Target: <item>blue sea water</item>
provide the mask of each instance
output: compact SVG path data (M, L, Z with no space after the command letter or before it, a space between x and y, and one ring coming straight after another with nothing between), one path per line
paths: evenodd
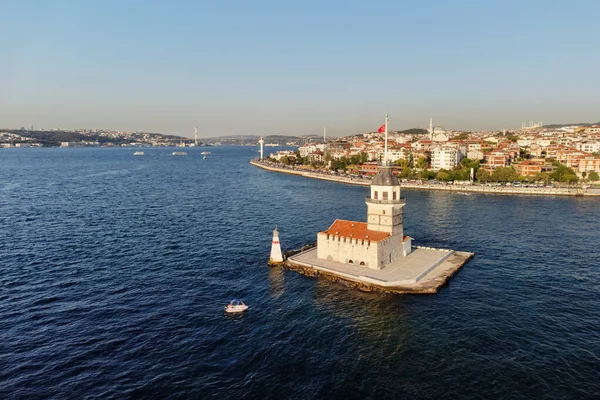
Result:
M247 164L257 153L254 147L214 147L204 161L198 149L186 149L188 156L170 156L171 148L144 149L146 155L134 158L132 149L0 149L0 399L141 398L260 399L515 398L600 398L600 207L597 199L577 198L477 195L465 196L452 193L405 190L405 232L416 239L417 244L475 252L476 256L436 295L390 295L360 292L335 283L267 266L272 230L277 224L284 251L316 241L316 232L327 227L335 218L365 220L367 188L320 181L265 171ZM242 298L251 308L244 315L226 316L222 308L232 298Z

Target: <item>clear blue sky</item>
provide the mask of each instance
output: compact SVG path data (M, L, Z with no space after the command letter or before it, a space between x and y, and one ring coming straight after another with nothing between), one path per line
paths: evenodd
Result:
M202 137L233 134L297 134L320 133L325 125L333 136L377 129L387 109L390 115L390 130L427 126L430 115L438 125L451 129L491 129L514 128L529 120L557 123L600 120L600 1L474 1L401 1L257 1L149 1L145 0L0 1L0 127L21 127L104 128L192 135L196 124Z

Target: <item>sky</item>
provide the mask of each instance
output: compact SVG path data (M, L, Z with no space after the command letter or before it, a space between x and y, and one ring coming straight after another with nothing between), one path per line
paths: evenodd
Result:
M500 0L291 1L198 0L192 1L107 0L65 1L0 0L0 128L80 128L156 132L192 136L196 125L201 137L241 134L266 135L275 134L294 135L313 134L346 135L376 130L389 112L389 130L427 127L431 116L436 126L457 130L520 128L523 121L551 123L594 122L600 121L600 30L598 1Z

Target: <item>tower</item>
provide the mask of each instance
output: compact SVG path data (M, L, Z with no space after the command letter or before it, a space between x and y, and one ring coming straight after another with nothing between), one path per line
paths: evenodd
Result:
M263 148L264 142L264 138L263 140L262 136L258 142L260 146L260 160L262 160L264 159Z
M433 141L433 137L434 131L433 121L431 117L430 119L429 128L429 138L432 142Z
M283 258L280 245L277 227L276 227L273 232L272 246L271 248L270 259L270 263L279 263L283 262Z
M396 176L393 175L393 166L381 165L378 173L373 180L370 186L371 196L366 199L367 209L367 218L368 230L382 232L386 232L390 234L390 256L386 263L391 262L396 259L403 256L403 208L405 204L404 200L400 195L400 183Z
M324 136L324 143L326 143L326 127L324 127L324 131L323 136L324 134L323 138Z
M199 146L198 145L198 131L196 126L195 128L195 134L194 138L196 139L194 139L195 147Z

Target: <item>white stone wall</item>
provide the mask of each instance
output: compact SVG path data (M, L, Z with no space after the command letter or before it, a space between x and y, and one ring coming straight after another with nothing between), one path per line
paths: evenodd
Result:
M342 238L336 235L327 235L327 233L319 232L317 240L317 257L321 259L333 261L348 264L351 259L354 265L360 265L360 262L365 262L365 267L377 269L380 268L379 263L380 256L379 245L382 242L372 242L348 238Z

